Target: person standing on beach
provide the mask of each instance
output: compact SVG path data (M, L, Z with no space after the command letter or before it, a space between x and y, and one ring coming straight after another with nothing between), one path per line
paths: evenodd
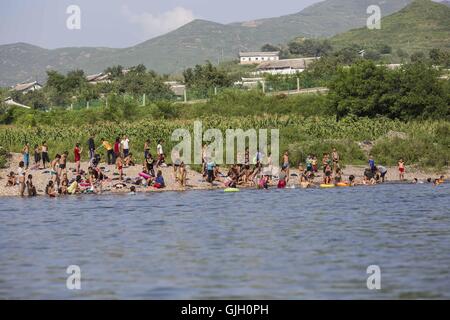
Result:
M48 153L48 145L46 141L45 140L42 144L41 149L42 154L41 156L43 164L44 171L46 168L46 163L49 163L50 165L50 161Z
M39 170L39 166L41 159L41 154L40 149L38 145L35 145L34 148L34 166L33 168L37 170L38 168Z
M398 162L399 178L400 181L404 181L405 177L404 179L405 169L405 164L403 159L400 159Z
M82 148L80 147L80 143L76 143L74 150L74 158L76 165L76 174L79 175L80 173L80 166L81 158Z
M125 135L122 140L121 143L123 152L123 156L124 158L128 157L129 153L129 143L130 141L126 135Z
M94 136L95 135L91 134L89 139L88 139L89 157L89 161L90 165L92 165L95 155L95 145Z
M158 159L156 165L157 169L163 162L164 164L164 154L163 147L162 145L164 141L163 140L159 140L158 142L157 149L157 153Z
M290 169L289 170L290 165L289 160L289 155L288 151L286 151L283 156L283 161L282 170L284 170L286 174L286 183L290 182L289 181Z
M116 162L116 159L120 156L120 152L121 148L120 139L121 138L117 137L114 144L113 155L113 164L117 163Z
M102 147L104 147L107 153L107 157L108 165L112 165L113 163L113 148L109 142L104 138L102 138Z
M29 166L30 158L30 146L28 142L26 142L25 145L22 150L23 157L23 161L25 166L25 170L28 170Z
M24 196L25 188L25 183L26 169L24 169L25 164L24 161L20 161L19 166L17 173L18 180L19 184L19 194L22 198Z
M337 151L336 152L336 148L333 148L332 154L333 168L333 173L336 174L337 170L338 168L339 170L339 165L340 157Z
M150 146L151 142L150 139L147 139L144 144L144 160L147 159L148 155L150 152Z

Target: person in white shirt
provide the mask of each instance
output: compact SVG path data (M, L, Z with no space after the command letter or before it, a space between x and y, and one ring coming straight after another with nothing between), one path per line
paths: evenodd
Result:
M129 140L127 136L124 136L121 142L124 158L128 157L129 153Z
M162 143L164 142L163 140L159 140L158 142L157 149L157 154L158 158L157 160L156 167L158 167L165 162L163 148Z

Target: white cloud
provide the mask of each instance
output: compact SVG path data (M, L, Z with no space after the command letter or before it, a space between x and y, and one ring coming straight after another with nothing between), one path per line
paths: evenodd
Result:
M156 14L145 12L139 14L131 12L127 5L123 5L122 10L125 17L132 23L139 25L142 29L146 37L152 37L160 35L176 29L181 26L190 22L195 19L193 12L182 7L176 7L173 9L162 13Z

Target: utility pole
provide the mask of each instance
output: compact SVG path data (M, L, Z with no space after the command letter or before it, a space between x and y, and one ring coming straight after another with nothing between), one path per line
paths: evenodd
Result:
M187 91L188 90L184 89L184 103L187 103Z
M300 92L300 80L298 76L297 79L297 92Z

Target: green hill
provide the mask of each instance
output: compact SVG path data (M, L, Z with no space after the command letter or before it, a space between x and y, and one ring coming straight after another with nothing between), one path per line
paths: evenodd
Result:
M311 6L298 13L274 18L228 24L227 25L201 20L196 20L174 31L147 41L133 47L122 49L98 48L67 48L48 50L27 44L21 43L0 46L0 86L8 86L20 82L31 81L37 78L41 81L45 80L46 70L52 69L64 72L77 68L83 69L88 73L102 72L106 67L117 64L128 66L142 63L158 72L165 73L172 73L206 60L214 62L236 58L240 50L256 50L266 43L278 44L285 43L298 36L311 37L329 37L354 28L365 25L368 16L366 10L369 5L379 4L384 14L389 14L397 11L406 6L412 0L327 0Z
M400 11L382 19L381 24L381 29L377 30L371 30L364 28L349 31L332 38L332 42L335 46L340 47L356 44L364 48L375 48L385 44L390 46L394 49L401 49L409 53L420 51L427 51L433 48L450 49L450 8L446 4L434 2L430 0L416 0Z

